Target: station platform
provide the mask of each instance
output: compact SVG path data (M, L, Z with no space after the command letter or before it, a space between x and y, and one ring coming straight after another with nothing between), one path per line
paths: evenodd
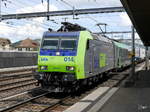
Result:
M117 92L103 105L104 106L98 109L100 110L90 111L88 112L150 112L150 80L150 71L141 71L137 74L139 74L139 80L137 80L133 86L129 87L123 87L119 88ZM95 105L95 107L99 107L99 105Z
M119 87L115 88L101 87L94 92L89 95L77 103L66 110L63 112L150 112L150 74L150 70L148 71L146 71L142 70L137 72L138 76L138 79L135 81L136 82L128 87L125 83Z

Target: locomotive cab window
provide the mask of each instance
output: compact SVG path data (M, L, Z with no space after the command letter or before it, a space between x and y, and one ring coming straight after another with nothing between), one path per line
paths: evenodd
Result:
M54 39L56 38L52 39L54 38L47 38L49 39L45 39L43 40L42 49L58 49L58 47L59 39Z
M71 39L67 38L69 39L61 39L61 44L60 49L67 50L72 50L76 49L76 41L78 40L74 39Z
M78 36L70 35L72 36L68 35L70 36L66 35L52 35L54 36L49 35L45 35L43 38L43 40L41 46L42 49L58 50L73 50L77 49Z

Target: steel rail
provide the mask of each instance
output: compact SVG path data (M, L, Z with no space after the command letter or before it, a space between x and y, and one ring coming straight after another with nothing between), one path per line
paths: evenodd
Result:
M18 108L18 107L30 102L44 96L50 93L48 92L45 93L32 98L26 100L22 102L16 104L9 107L4 108L6 109L0 110L0 112L10 111L16 109L14 108Z
M37 68L37 66L28 66L26 67L19 67L5 68L0 68L0 74L5 73L12 73L21 72L27 71L31 70L29 71L34 70L38 69Z
M19 88L27 86L36 84L37 82L36 80L35 82L27 83L29 84L24 84L22 85L9 88L1 89L0 92L9 91L10 90Z
M21 79L22 78L33 77L32 73L26 73L28 74L24 74L14 75L8 76L0 77L0 82L10 80Z
M39 112L43 112L47 111L52 108L58 105L63 102L63 101L68 99L69 98L71 97L69 96L66 97L61 99L53 104L50 105L44 109Z
M45 93L32 98L26 100L11 106L6 108L2 110L0 110L0 112L11 111L12 111L19 108L20 109L19 107L24 107L22 106L32 101L42 97L50 93L51 92L47 92ZM69 96L66 97L61 99L51 104L47 105L48 106L43 109L38 112L44 112L58 105L63 102L63 101L68 99L69 98L71 97Z
M35 81L35 79L31 78L33 79L28 79L20 81L13 82L9 83L0 84L0 88L9 86L19 84L27 82Z

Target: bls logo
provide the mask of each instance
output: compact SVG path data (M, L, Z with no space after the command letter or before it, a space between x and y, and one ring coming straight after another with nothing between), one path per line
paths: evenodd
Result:
M41 61L48 61L48 58L41 58Z

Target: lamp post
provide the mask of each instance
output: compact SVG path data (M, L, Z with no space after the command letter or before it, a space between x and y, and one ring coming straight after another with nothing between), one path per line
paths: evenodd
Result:
M148 70L149 68L149 64L148 51L148 46L146 46L145 51L145 70Z
M136 81L138 77L135 73L135 31L134 26L131 26L132 32L131 38L132 40L132 47L131 60L131 69L129 75L130 73L130 77L129 80L127 80L125 84L127 85L125 86L133 86L131 85L135 84L135 79Z
M134 26L130 27L132 28L132 60L131 58L132 64L132 69L131 72L134 79L135 77L135 33Z

